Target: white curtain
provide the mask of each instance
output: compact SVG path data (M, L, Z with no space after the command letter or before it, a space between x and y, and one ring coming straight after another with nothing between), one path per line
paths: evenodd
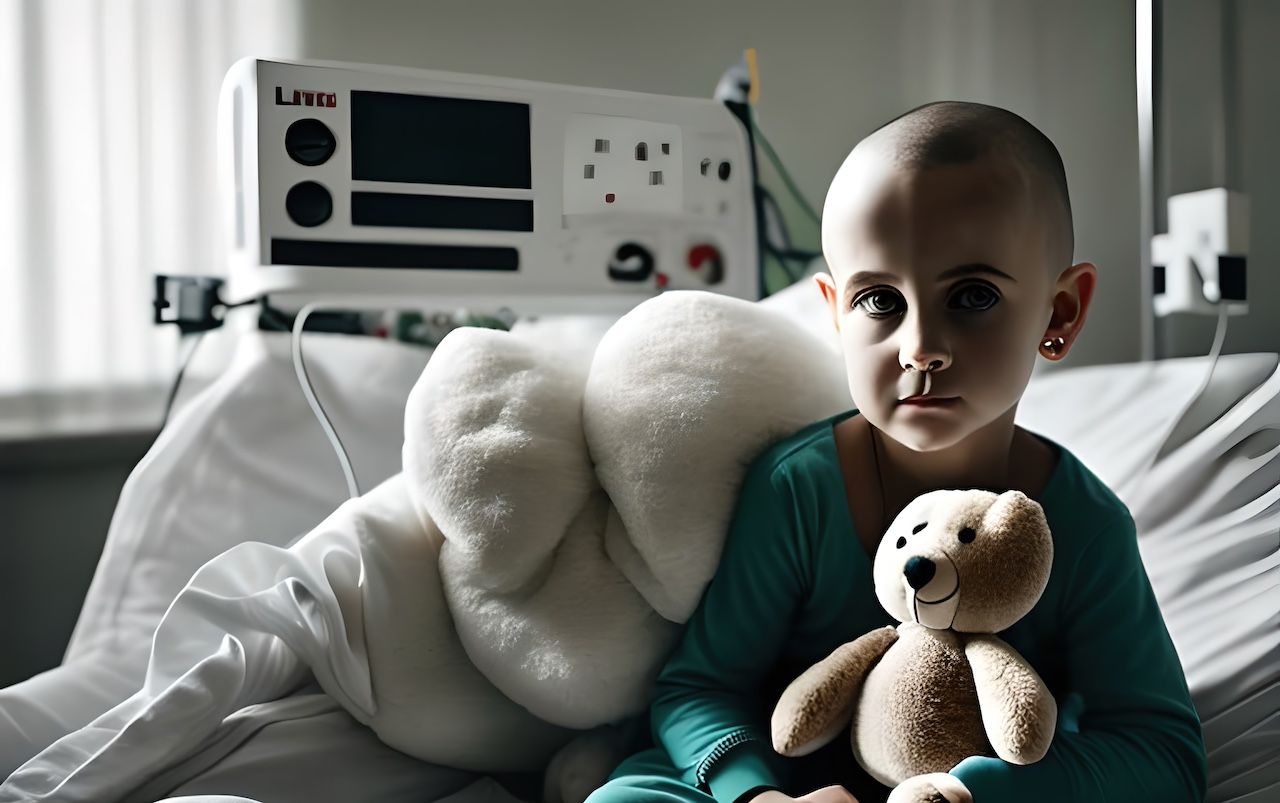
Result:
M0 0L0 247L0 395L165 383L173 376L177 329L151 324L152 275L158 273L225 275L216 170L217 95L226 69L241 56L296 58L300 42L299 0Z

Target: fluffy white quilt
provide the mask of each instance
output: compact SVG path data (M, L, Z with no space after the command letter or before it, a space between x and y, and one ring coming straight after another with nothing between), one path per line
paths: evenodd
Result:
M832 372L826 347L776 314L746 302L707 293L668 293L638 307L607 331L589 363L571 359L498 331L458 329L443 342L411 394L406 414L405 473L416 500L446 536L439 556L444 589L462 644L480 671L510 698L548 722L585 729L643 710L653 678L713 573L739 483L750 460L768 444L849 403L842 375Z
M391 746L427 761L481 771L538 769L576 733L644 710L651 681L714 570L738 486L750 460L771 442L848 405L847 388L829 346L767 308L708 293L676 292L645 302L615 324L596 348L551 350L513 334L479 329L456 330L440 345L412 393L405 414L404 472L341 508L290 549L245 543L207 562L174 601L157 631L145 686L136 695L32 758L0 787L0 800L113 800L195 755L226 749L251 712L258 724L300 702L283 699L313 675L327 693Z

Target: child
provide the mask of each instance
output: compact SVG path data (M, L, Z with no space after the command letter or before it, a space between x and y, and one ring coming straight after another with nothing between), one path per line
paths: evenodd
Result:
M1058 701L1060 716L1053 744L1041 762L1020 767L992 757L970 757L937 778L935 800L955 803L1201 801L1206 787L1205 755L1197 714L1137 550L1135 526L1126 506L1065 447L1015 426L1015 411L1038 354L1052 362L1064 358L1083 327L1098 272L1090 262L1073 263L1073 232L1065 172L1054 144L1025 120L1006 110L972 103L944 102L919 107L887 123L858 144L841 166L827 194L822 223L823 249L832 274L816 277L842 342L854 409L805 428L765 452L748 471L716 574L655 686L650 720L657 746L626 759L588 803L786 803L793 795L812 803L885 800L888 790L868 777L852 757L846 730L810 756L784 760L771 747L768 719L783 687L842 643L893 621L881 608L873 591L871 565L881 533L916 495L939 488L1019 489L1042 504L1056 547L1049 584L1034 610L1000 635L1034 666Z

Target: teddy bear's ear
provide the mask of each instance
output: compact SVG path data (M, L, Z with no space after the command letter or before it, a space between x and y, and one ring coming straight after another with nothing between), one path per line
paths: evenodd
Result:
M1022 530L1029 527L1048 532L1047 521L1040 505L1020 491L1012 490L1000 494L987 510L983 518L983 526L991 535L1002 535L1015 530Z
M966 561L970 571L977 571L985 580L967 586L952 626L957 631L972 633L996 633L1009 627L1034 606L1047 585L1053 561L1053 540L1041 505L1020 492L1012 491L1000 494L985 511Z

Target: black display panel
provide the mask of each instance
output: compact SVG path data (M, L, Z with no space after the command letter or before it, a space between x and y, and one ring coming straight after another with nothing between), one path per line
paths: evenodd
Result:
M533 202L528 200L455 197L393 193L353 192L351 211L353 225L484 230L533 232Z
M421 269L451 269L485 271L517 271L519 267L519 254L516 248L506 247L452 245L426 245L356 242L312 241L273 238L271 242L271 264L330 267L365 267Z
M519 103L365 91L351 92L352 179L359 180L422 183L462 186L531 189L531 169L529 105Z

